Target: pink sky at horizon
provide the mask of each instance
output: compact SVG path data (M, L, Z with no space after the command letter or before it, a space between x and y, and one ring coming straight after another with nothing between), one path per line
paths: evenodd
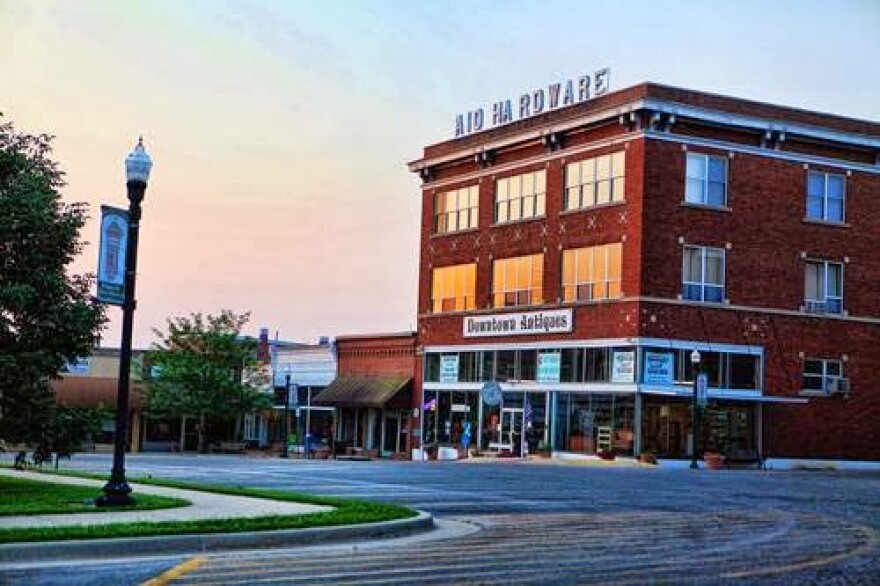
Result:
M318 336L407 330L415 328L420 197L419 179L406 170L405 163L420 156L423 145L451 138L454 114L527 89L610 66L612 90L648 80L869 119L880 119L875 57L880 53L880 7L856 0L829 7L819 2L780 2L769 8L753 0L713 10L700 2L653 3L639 0L625 16L616 4L445 1L405 4L382 0L358 2L116 2L101 0L77 2L0 0L0 112L22 132L56 134L54 157L67 175L66 199L90 203L92 219L82 234L88 245L72 270L95 273L100 205L126 206L123 160L142 133L154 165L144 204L139 255L135 347L147 347L168 316L228 309L253 312L249 335L264 326L286 340L315 341ZM104 345L119 344L119 308L110 308L113 321L104 334ZM627 22L625 41L602 23ZM830 30L824 25L833 17L839 25Z

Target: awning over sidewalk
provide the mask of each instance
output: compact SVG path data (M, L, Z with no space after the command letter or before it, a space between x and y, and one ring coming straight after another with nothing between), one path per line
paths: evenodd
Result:
M411 378L361 377L340 377L335 380L325 389L312 399L313 404L341 407L373 407L380 408L393 401L401 407L409 407L409 399Z

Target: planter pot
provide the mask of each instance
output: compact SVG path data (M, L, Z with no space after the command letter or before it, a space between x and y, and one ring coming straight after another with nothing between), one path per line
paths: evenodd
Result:
M706 463L707 467L712 470L718 470L723 469L724 465L724 459L723 455L719 454L711 453L706 453L703 458Z
M600 459L608 461L615 460L615 456L616 457L614 452L607 451L603 451L598 453L598 455Z
M643 453L639 455L639 462L645 464L657 465L657 459L655 455L651 453Z

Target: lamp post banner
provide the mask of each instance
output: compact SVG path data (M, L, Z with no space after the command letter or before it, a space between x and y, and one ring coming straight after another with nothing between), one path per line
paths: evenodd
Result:
M125 265L129 231L129 215L127 210L115 208L108 206L102 206L102 212L98 268L98 274L97 297L99 301L107 304L123 306L125 297Z

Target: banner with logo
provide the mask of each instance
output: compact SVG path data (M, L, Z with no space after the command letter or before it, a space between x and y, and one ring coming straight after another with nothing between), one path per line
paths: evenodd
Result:
M128 238L129 217L127 210L102 206L102 212L98 266L98 272L97 297L100 302L120 306L124 304L125 294L125 266Z

